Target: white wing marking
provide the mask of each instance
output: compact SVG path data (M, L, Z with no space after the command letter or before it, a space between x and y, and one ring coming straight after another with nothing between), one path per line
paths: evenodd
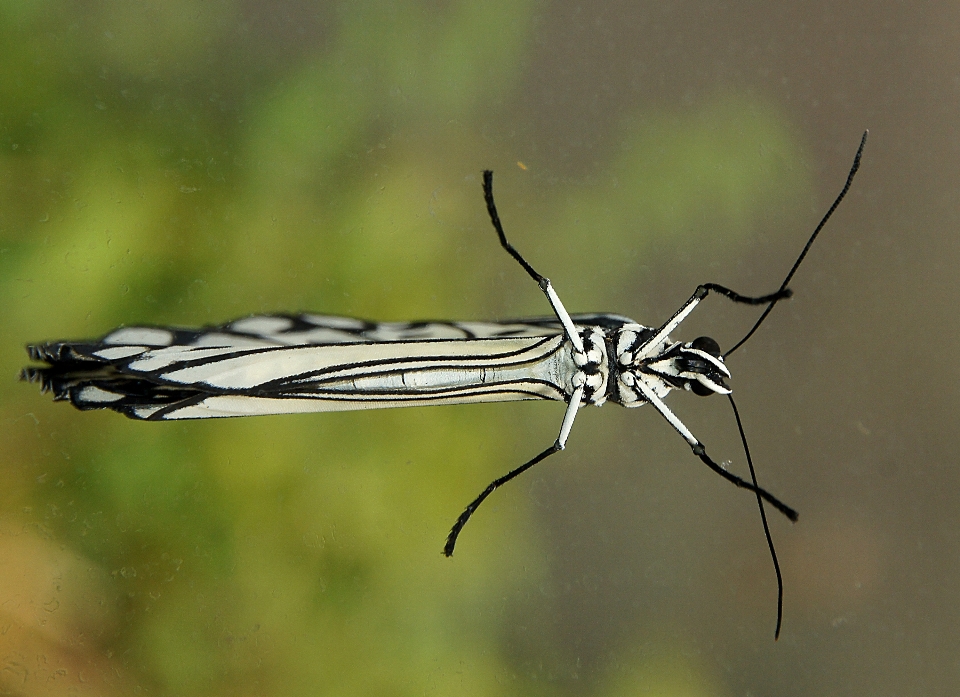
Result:
M336 329L360 331L367 327L369 323L363 320L348 317L320 315L310 313L306 313L299 316L304 321L317 326L323 326Z
M95 403L111 403L122 399L124 395L107 391L95 386L86 386L80 391L79 398L86 402Z
M269 347L278 345L278 342L264 338L225 334L215 330L208 332L204 332L198 335L195 340L177 348L198 347L220 347L243 348L258 348Z
M140 354L147 350L147 346L127 346L125 345L106 348L94 352L93 355L107 360L116 360Z
M253 316L232 322L228 325L232 331L243 333L266 335L274 334L288 330L295 324L289 317L279 316Z
M174 338L173 333L167 329L148 327L125 327L112 332L102 339L102 344L141 344L151 346L163 346L170 345Z

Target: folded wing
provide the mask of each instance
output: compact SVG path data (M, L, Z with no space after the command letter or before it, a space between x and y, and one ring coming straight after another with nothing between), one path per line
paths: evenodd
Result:
M83 410L109 408L136 419L161 420L527 399L567 399L569 360L562 350L563 337L557 320L549 318L502 322L408 322L376 323L350 318L302 314L246 317L220 326L197 329L150 327L123 327L96 341L62 341L27 346L30 358L48 365L23 369L22 378L40 384L43 389ZM580 315L575 322L615 327L632 320L614 315Z

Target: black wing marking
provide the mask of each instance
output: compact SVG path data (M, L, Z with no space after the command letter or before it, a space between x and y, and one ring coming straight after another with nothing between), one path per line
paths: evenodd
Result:
M84 341L60 341L28 345L27 350L32 360L54 364L69 361L102 360L91 355L109 347L116 347L111 356L133 355L138 347L153 348L178 346L254 348L276 346L314 346L355 343L546 336L562 333L562 327L555 317L521 319L498 322L446 321L380 322L335 316L301 314L297 315L260 315L247 317L217 326L188 328L141 326L123 327L113 331L98 340ZM571 316L578 325L615 329L635 322L627 317L610 314L592 313Z
M104 337L99 343L122 344L139 344L151 346L234 346L238 347L324 345L351 343L382 342L542 336L562 333L562 328L555 317L511 320L496 322L427 320L407 322L377 322L352 318L304 313L296 315L261 315L246 317L218 326L193 329L154 327L136 327L122 328ZM633 322L629 318L607 314L584 314L573 317L578 323L603 326L609 328Z

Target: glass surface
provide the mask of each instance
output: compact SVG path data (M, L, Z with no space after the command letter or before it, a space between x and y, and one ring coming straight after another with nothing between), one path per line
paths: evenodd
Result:
M25 0L0 3L0 583L0 693L23 695L943 695L960 693L958 397L956 314L960 154L960 12L956 3L468 2L194 0L65 2ZM500 215L513 243L555 286L570 312L611 311L657 326L704 281L756 295L774 291L843 182L864 128L872 130L855 186L791 283L795 294L728 363L761 483L801 512L796 526L768 512L786 583L783 633L775 643L776 582L753 497L710 473L653 409L589 408L580 413L566 450L494 494L464 530L453 559L440 554L450 524L487 483L538 453L557 437L562 404L513 403L166 423L135 422L110 411L80 412L17 380L27 342L97 337L122 324L204 326L255 313L305 310L373 319L504 319L550 312L537 287L499 247L483 204L480 172L493 168ZM716 459L745 475L744 456L726 400L674 393L668 401ZM759 312L710 297L675 337L686 341L707 333L729 348L751 326Z

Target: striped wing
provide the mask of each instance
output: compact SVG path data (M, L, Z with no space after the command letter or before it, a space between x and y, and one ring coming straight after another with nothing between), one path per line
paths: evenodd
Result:
M136 419L163 420L529 399L567 400L572 366L558 322L552 318L504 322L434 322L376 323L349 318L302 314L247 317L221 326L201 329L123 327L94 342L55 342L27 347L31 358L48 363L48 367L25 369L23 376L82 409L109 408ZM617 327L632 320L614 315L580 315L577 322Z

